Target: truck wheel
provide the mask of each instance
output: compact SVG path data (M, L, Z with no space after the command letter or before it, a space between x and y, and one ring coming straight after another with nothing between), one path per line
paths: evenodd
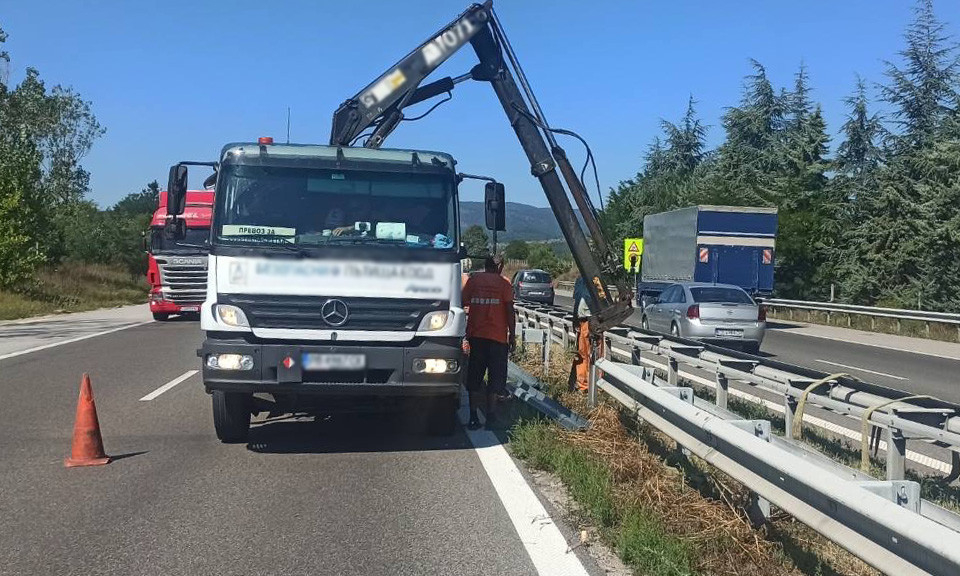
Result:
M648 320L646 316L643 316L641 320L641 328L645 331L649 331L649 327Z
M167 313L156 313L156 312L152 314L154 320L157 321L166 321L168 320L170 315Z
M250 394L232 393L216 390L212 394L213 416L215 428L218 439L225 443L235 443L247 441L250 421Z
M428 426L428 431L431 435L440 436L451 436L455 431L458 423L457 412L459 406L458 397L454 395L433 399L430 410Z

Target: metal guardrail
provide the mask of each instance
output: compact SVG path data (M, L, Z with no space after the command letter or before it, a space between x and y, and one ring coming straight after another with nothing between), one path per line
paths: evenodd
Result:
M875 394L883 388L867 386L868 390L856 390L841 378L824 379L825 393L804 392L815 380L809 370L796 367L801 374L786 372L780 364L691 341L622 328L606 333L608 358L599 360L596 385L687 449L755 491L758 514L769 514L769 501L882 571L893 574L960 574L960 516L919 497L919 484L903 480L903 458L907 439L933 442L956 450L960 445L960 424L955 407L929 408L902 401L878 410L869 409L892 398ZM792 423L800 396L806 402L865 421L888 432L888 480L879 481L836 462L791 439ZM787 437L771 436L769 421L748 421L726 410L728 383L734 379L784 396ZM566 344L574 338L571 316L558 308L521 304L516 307L522 323L546 328L554 340ZM716 371L715 405L695 396L693 389L678 387L680 363ZM666 360L666 381L656 378L653 370L636 364L651 364L639 355L641 351ZM626 358L631 364L613 362L612 356Z
M816 312L826 313L828 317L833 314L846 314L849 324L852 316L868 316L871 320L871 327L875 327L875 319L880 318L893 319L897 321L897 329L900 330L900 322L904 320L923 322L929 335L930 324L943 324L956 327L960 338L960 314L916 310L864 306L830 302L823 302L780 299L763 299L761 303L774 312L781 309L789 311L792 319L793 310L803 310L809 313Z

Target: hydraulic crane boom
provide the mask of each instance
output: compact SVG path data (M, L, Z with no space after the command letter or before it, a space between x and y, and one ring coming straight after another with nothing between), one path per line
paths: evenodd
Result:
M539 180L581 274L587 281L592 328L596 334L619 323L632 313L632 292L627 286L618 284L618 298L613 298L608 291L604 272L612 269L613 259L590 198L545 118L493 9L492 0L488 0L482 4L475 4L337 109L334 115L330 145L349 146L366 135L365 147L378 148L403 119L403 108L437 95L450 92L457 84L469 79L490 82L530 162L532 174ZM426 77L469 41L480 62L468 73L454 78L449 77L421 86ZM558 168L569 188L596 247L600 262L594 255L572 207L558 172Z

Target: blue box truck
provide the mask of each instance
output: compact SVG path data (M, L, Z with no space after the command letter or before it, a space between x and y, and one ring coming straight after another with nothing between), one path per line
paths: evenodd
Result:
M657 295L668 284L678 282L706 282L738 285L752 295L768 295L773 291L776 235L778 223L777 209L765 207L694 206L667 212L649 215L644 218L644 249L641 266L641 275L637 282L638 304L645 304L645 298Z

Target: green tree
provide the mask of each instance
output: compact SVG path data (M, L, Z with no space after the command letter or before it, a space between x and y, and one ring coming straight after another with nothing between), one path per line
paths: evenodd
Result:
M113 210L119 213L127 215L141 215L145 214L152 215L157 208L159 202L160 184L155 180L149 183L139 193L131 193L127 195L115 204Z
M504 255L505 258L513 260L525 260L529 254L529 247L528 243L522 240L513 240L505 246Z
M552 275L550 276L556 277L568 271L570 267L570 263L566 261L562 261L556 254L547 244L539 243L531 245L527 259L528 266L546 271Z
M465 230L462 235L462 241L471 260L471 269L477 269L482 267L482 261L484 257L490 254L489 241L486 231L481 225L472 225Z
M870 205L876 201L879 188L878 178L882 162L882 150L879 144L885 133L880 116L870 112L865 83L858 76L854 93L845 100L848 110L845 121L841 128L843 140L838 147L834 165L835 175L831 183L836 198L842 199L841 204L846 210L839 216L846 226L841 233L843 247L837 270L841 298L853 302L872 302L877 296L877 279L872 272L868 247L872 241L870 228L862 224L871 212Z

